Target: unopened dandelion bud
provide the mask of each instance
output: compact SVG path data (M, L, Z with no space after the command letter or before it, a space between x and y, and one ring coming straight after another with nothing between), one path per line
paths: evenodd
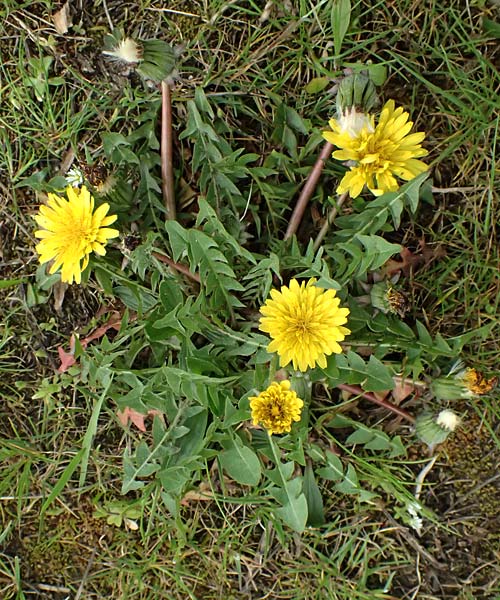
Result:
M340 83L336 98L336 102L337 112L339 116L343 114L348 110L350 111L353 107L361 112L366 113L370 112L378 102L375 86L367 74L362 72L358 72L347 76Z
M379 283L373 284L370 290L370 300L373 307L376 308L385 314L387 314L390 310L389 303L387 297L387 285L384 281Z
M373 284L370 290L370 298L372 306L380 310L385 314L389 313L396 314L403 318L409 309L409 303L405 294L395 289L387 282L381 282L379 283Z
M466 386L462 380L454 377L440 377L433 380L430 385L430 390L434 397L439 400L446 401L446 402L461 399L466 399L472 397L474 394Z
M444 442L452 431L454 431L460 422L460 418L452 410L443 410L436 416L429 413L423 413L417 417L415 425L415 430L419 439L431 447L433 447Z
M312 387L312 383L309 376L308 372L303 372L297 371L291 378L291 384L293 389L297 394L301 398L306 401L311 398Z
M487 380L480 372L472 368L464 368L452 375L434 379L430 386L431 391L436 398L447 401L459 399L465 399L490 393L497 383L497 378L493 377Z
M142 60L137 69L138 73L145 78L153 81L159 83L167 78L171 78L175 75L175 71L177 56L173 48L167 43L162 40L151 39L142 41L143 47L143 51Z

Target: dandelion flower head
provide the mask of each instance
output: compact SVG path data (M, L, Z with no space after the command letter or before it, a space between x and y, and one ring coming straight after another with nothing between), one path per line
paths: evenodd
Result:
M342 325L347 323L348 308L340 308L340 301L336 296L336 291L315 286L315 278L300 284L293 278L288 286L283 286L280 291L272 289L271 296L261 308L260 330L269 334L272 340L267 348L269 352L278 352L282 368L292 362L294 369L304 371L317 365L323 368L327 365L326 356L335 353L341 353L342 349L338 342L343 340L351 331Z
M54 260L48 272L54 274L61 267L61 281L69 283L81 283L81 274L87 266L89 261L89 255L93 252L99 255L105 255L105 246L108 240L119 235L119 231L107 227L117 219L116 215L106 216L110 206L105 202L94 211L94 199L86 187L76 188L69 185L66 189L66 199L50 192L47 204L40 206L39 212L34 218L41 229L35 232L35 236L41 240L36 247L41 264Z
M496 377L494 377L487 379L479 372L475 369L471 368L467 368L459 374L459 376L466 387L470 391L471 395L481 395L489 393L496 385L498 381Z
M250 397L250 404L252 420L254 425L262 424L267 429L270 434L278 434L291 432L291 423L300 421L303 402L291 388L289 380L279 382L274 382L264 391L255 397Z
M410 133L414 123L408 120L410 115L401 107L396 108L393 100L389 100L383 108L376 126L372 115L361 115L353 110L344 114L340 119L330 119L329 124L333 131L323 133L323 138L341 149L333 152L333 157L339 160L352 162L350 169L344 176L337 189L338 194L349 193L352 198L359 196L365 185L376 196L391 191L396 191L399 187L396 177L409 181L429 168L419 158L429 154L421 145L426 133L420 132Z
M460 423L460 417L456 413L449 409L441 410L436 419L436 423L442 428L448 431L454 431Z
M362 134L372 134L375 130L374 119L373 115L357 111L355 107L351 107L351 109L345 109L340 117L338 121L332 120L330 122L334 121L337 129L340 134L346 138L345 141L359 136Z
M113 47L109 50L104 50L103 53L104 54L119 62L130 64L137 63L142 60L142 48L136 41L131 38L125 38L121 40Z

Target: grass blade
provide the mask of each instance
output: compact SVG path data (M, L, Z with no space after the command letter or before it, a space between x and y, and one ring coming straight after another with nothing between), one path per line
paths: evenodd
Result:
M337 57L340 53L345 35L349 27L351 14L351 4L350 0L335 0L333 4L331 16L331 24L333 33L335 54Z

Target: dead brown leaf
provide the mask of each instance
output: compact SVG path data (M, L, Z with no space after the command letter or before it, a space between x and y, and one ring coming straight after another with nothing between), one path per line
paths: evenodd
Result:
M125 407L124 411L118 410L117 412L117 416L120 422L124 426L128 426L129 421L137 427L141 432L146 432L145 419L149 416L158 416L162 417L162 412L155 409L148 410L146 414L139 413L139 412L129 407Z
M62 6L62 8L52 15L52 20L54 24L55 28L58 33L62 35L67 33L69 29L72 25L72 21L69 3L69 0Z

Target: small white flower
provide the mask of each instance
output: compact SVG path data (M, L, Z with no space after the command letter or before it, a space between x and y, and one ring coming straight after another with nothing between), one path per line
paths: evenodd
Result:
M449 409L445 409L439 413L436 419L436 423L441 427L449 431L454 431L460 423L460 417L456 413Z
M67 172L65 178L68 184L74 187L78 187L84 183L84 179L82 171L78 168L74 167Z
M416 531L420 536L423 525L423 520L418 514L422 509L421 505L416 502L410 502L407 507L407 512L410 517L412 517L408 520L408 524Z
M412 516L409 522L410 527L414 529L417 533L419 535L421 535L422 528L423 526L423 519L417 516Z
M142 59L142 47L135 41L131 38L125 38L110 50L104 50L103 54L111 57L115 60L131 64L140 62Z

